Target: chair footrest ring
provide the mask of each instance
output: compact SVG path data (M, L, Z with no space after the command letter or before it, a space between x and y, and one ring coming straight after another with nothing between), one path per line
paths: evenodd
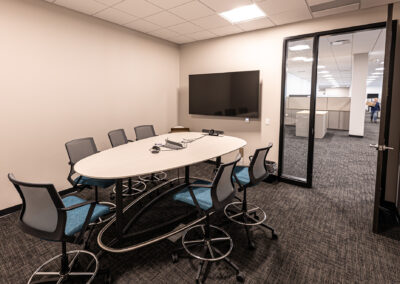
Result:
M247 209L243 210L243 202L233 202L225 206L224 211L227 218L236 223L247 226L253 226L262 224L266 219L266 213L259 207L253 204L247 203Z
M167 176L167 173L163 172L157 172L152 174L143 176L139 176L139 180L141 180L143 182L153 182L162 181L166 180Z
M91 283L95 277L98 271L99 265L97 257L92 253L88 251L84 250L75 250L67 252L67 256L70 256L69 264L69 268L67 272L63 274L59 271L48 271L46 268L49 266L54 268L59 266L58 264L62 256L62 253L50 259L37 268L28 281L28 283L37 283L41 282L40 279L35 280L34 278L45 278L41 280L44 281L48 281L48 277L56 279L60 283L70 277L77 278L84 277L88 279L86 283ZM74 266L79 260L81 255L85 255L94 261L95 266L89 271L82 271L81 269L77 270Z
M233 242L230 236L227 232L220 228L215 226L210 225L210 230L208 239L205 236L205 225L201 224L192 227L186 231L182 238L182 245L186 252L193 257L201 260L208 261L218 261L223 259L227 257L231 252L233 248Z
M147 186L142 180L132 180L131 187L130 189L128 180L124 180L122 184L122 196L124 197L128 197L137 195L144 192L146 190ZM116 187L114 184L112 191L115 195L116 193Z

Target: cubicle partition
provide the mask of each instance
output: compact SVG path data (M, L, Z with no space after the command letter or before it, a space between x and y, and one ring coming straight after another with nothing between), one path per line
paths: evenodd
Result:
M351 99L350 97L316 97L316 111L328 111L328 122L327 129L344 130L349 130L350 109ZM309 110L309 97L299 96L290 96L286 98L286 102L285 125L291 125L296 126L296 113L306 110Z

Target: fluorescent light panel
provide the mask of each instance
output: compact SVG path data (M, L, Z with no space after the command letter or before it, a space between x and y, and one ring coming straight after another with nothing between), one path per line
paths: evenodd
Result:
M308 45L303 45L299 44L301 45L297 45L290 47L289 46L289 50L294 51L299 51L306 50L310 49L310 46Z
M242 22L249 21L261 18L266 17L266 15L256 4L252 4L250 5L242 6L231 10L220 13L218 14L233 24Z

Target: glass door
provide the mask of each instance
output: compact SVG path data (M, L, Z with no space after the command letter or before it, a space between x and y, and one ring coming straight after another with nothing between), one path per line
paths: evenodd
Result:
M282 85L281 120L279 164L278 174L280 179L286 181L305 186L311 187L312 183L312 160L314 129L315 95L313 78L317 68L315 59L317 57L315 45L319 45L314 37L286 39L284 49L283 76Z

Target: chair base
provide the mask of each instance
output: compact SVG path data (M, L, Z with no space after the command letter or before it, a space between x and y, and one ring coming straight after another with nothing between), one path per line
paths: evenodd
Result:
M146 189L147 185L143 181L139 180L132 180L131 183L131 187L129 187L129 180L127 180L122 183L123 190L122 188L122 196L125 197L129 197L137 195L143 193ZM114 197L116 193L116 186L114 185L112 191Z
M153 182L166 181L167 179L167 173L163 172L157 172L152 174L143 176L139 176L139 180L146 183L149 182Z
M215 226L210 225L209 228L210 228L209 237L206 237L205 228L206 225L201 224L192 227L188 230L185 233L182 237L182 245L186 252L193 257L201 260L208 261L212 262L221 260L227 257L231 252L233 248L233 242L231 238L227 232L222 229ZM220 244L225 243L229 244L228 249L223 253L214 246L218 243ZM196 239L192 240L187 237L189 232L193 233L194 231L198 231L196 235L200 235L203 237L200 239ZM202 248L200 253L193 250L197 247Z
M250 226L261 226L271 231L272 235L271 239L274 240L278 239L278 235L276 235L274 229L265 223L266 217L266 213L259 207L255 205L247 203L244 198L244 202L234 202L227 205L224 209L225 216L231 221L244 226L246 233L248 241L248 247L252 250L256 248L251 236Z
M32 275L28 281L28 284L39 283L61 283L64 281L70 281L70 283L79 283L78 279L81 278L87 279L86 282L81 282L90 284L95 277L98 271L99 264L96 256L92 253L88 251L84 250L74 250L72 251L66 252L66 255L72 255L72 259L68 265L68 269L64 274L60 271L44 271L44 268L49 265L53 262L57 261L61 261L63 254L60 254L52 258L41 265ZM94 261L95 267L90 271L74 271L74 266L79 260L79 255L86 255L90 257ZM44 279L35 280L33 279L41 276Z
M207 237L205 225L196 225L189 229L182 237L182 247L176 250L172 254L172 259L173 263L177 263L179 259L179 252L184 250L189 255L200 260L196 276L196 283L202 283L206 280L209 269L213 262L221 260L228 264L232 268L233 268L236 274L236 280L239 282L244 282L244 276L239 269L228 257L232 250L233 246L232 240L228 233L222 229L215 226L210 225L208 233L209 237ZM190 240L187 239L188 232L198 231L203 237L202 239ZM222 252L212 244L223 243L230 244L226 252ZM192 247L201 246L201 253L193 252Z

